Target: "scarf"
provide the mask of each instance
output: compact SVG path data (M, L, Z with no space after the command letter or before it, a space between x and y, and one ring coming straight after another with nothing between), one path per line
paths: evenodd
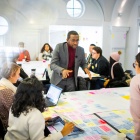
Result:
M15 93L16 93L17 87L14 86L8 79L4 78L3 77L0 81L0 86L2 86L13 91Z

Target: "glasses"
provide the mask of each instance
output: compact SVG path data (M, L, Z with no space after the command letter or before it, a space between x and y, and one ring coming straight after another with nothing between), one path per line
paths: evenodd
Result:
M78 40L70 39L71 42L76 43L74 42L78 43L80 41Z
M92 54L98 54L96 52L92 52Z
M134 63L133 64L133 68L134 68L139 64Z

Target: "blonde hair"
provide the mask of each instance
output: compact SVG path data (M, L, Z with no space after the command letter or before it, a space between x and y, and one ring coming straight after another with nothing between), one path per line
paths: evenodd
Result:
M20 67L20 66L15 63L11 62L6 62L8 63L5 63L1 69L1 77L3 78L7 78L5 79L11 78L9 77L15 75L17 71Z

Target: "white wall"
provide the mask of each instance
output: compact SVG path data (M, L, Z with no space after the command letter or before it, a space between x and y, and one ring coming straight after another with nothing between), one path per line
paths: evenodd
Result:
M135 57L137 53L138 45L138 36L139 28L137 23L138 17L138 6L140 6L140 1L138 0L137 0L134 5L130 16L128 24L130 28L130 30L127 36L126 52L125 63L125 65L126 69L130 69L134 71L133 66L132 68L132 64L135 60Z
M103 26L103 55L108 58L111 52L116 50L112 50L111 41L111 35L110 26L116 26L118 10L121 2L121 0L115 0L109 3L108 0L101 1L103 0L84 0L85 6L85 14L81 18L75 19L69 17L67 13L65 8L67 0L57 0L53 1L47 0L38 1L34 2L34 0L20 0L22 1L14 0L8 1L0 1L0 15L4 16L8 20L10 28L8 33L3 37L5 39L4 46L11 46L15 47L21 41L25 42L25 45L31 54L31 58L34 59L37 57L40 50L44 43L49 42L49 25L54 25L87 26ZM138 13L138 6L140 6L140 0L127 0L126 10L124 8L123 15L120 20L119 26L124 27L130 27L129 31L126 38L126 46L122 53L124 54L121 59L125 69L133 69L131 65L134 60L136 53L137 55L138 31L137 20L138 16L137 11ZM98 2L102 2L102 10ZM34 23L29 24L31 18ZM104 3L108 2L108 4ZM134 5L133 7L132 9L132 5Z

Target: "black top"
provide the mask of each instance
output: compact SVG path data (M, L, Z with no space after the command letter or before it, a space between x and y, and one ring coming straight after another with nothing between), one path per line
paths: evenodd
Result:
M101 75L102 76L103 76L107 77L109 74L109 63L107 59L103 56L100 56L97 60L93 60L93 64L92 62L90 69L89 67L90 71L91 71L95 73L97 73Z
M115 81L116 80L122 80L123 76L124 78L125 76L121 63L116 63L113 67L113 72ZM112 65L117 61L113 60L110 56L110 76L112 80L111 73L111 69Z

